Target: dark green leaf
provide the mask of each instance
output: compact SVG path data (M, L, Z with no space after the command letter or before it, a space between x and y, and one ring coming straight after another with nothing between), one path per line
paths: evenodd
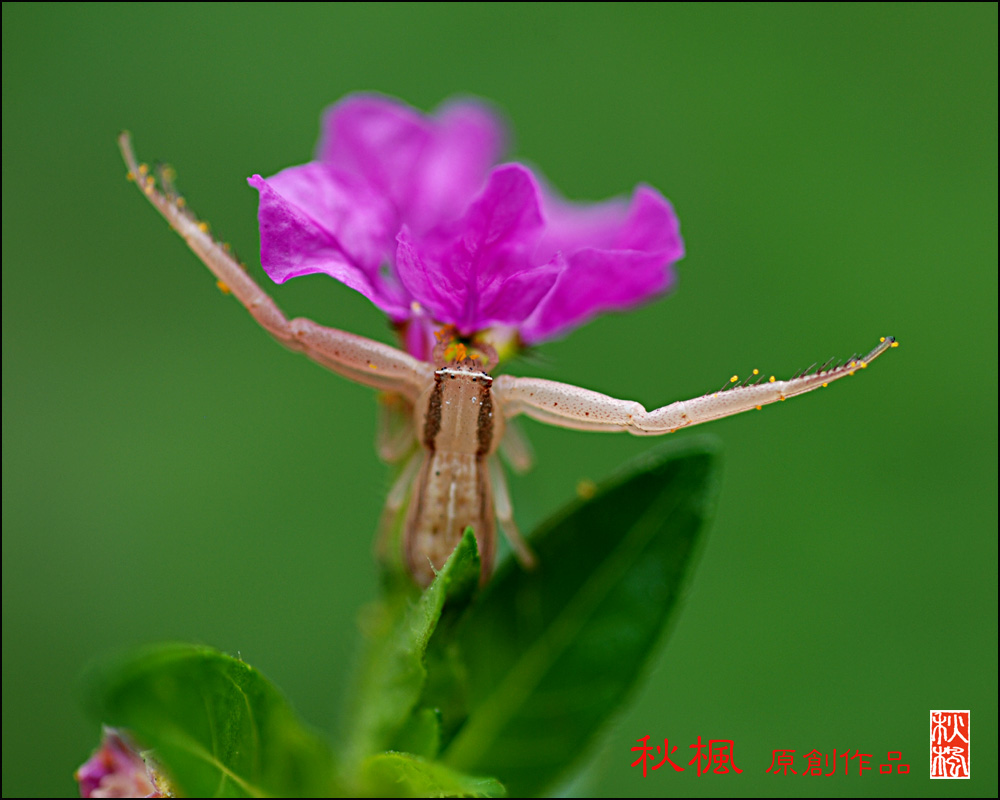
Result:
M453 770L438 763L430 762L405 753L386 752L372 756L365 760L362 769L362 780L366 794L383 797L505 797L506 793L502 784L495 779L469 776Z
M427 644L438 623L447 600L464 600L479 581L480 563L475 536L468 529L459 544L433 582L414 603L393 596L377 607L369 622L368 649L359 674L359 685L353 697L353 706L348 718L349 725L344 761L347 769L354 769L369 755L388 749L412 713L423 690L427 674L424 659Z
M468 711L468 670L464 659L454 638L454 631L446 625L441 625L431 640L426 653L428 677L419 705L423 707L432 708L440 713L441 723L440 730L441 742L448 742L466 718Z
M511 563L499 572L457 631L457 641L468 669L468 717L444 751L443 761L460 770L498 775L514 795L536 795L557 779L631 690L680 600L699 536L712 512L715 489L716 448L709 440L697 439L654 450L632 464L623 475L603 486L591 500L575 504L541 527L531 539L540 565L530 574Z
M129 730L141 745L153 749L156 760L162 765L181 794L194 797L277 796L329 796L337 792L331 752L326 742L300 722L284 697L259 672L243 662L207 648L184 645L160 645L144 649L95 672L91 679L91 711L97 721Z

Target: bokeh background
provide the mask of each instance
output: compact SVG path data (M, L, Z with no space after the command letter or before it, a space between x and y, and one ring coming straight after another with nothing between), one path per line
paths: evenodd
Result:
M334 731L356 643L357 611L376 592L370 542L390 476L373 452L373 395L272 344L125 180L114 136L128 126L142 158L171 160L191 205L242 252L257 277L256 195L244 180L310 159L321 109L352 90L380 90L427 110L457 92L494 100L514 128L513 156L535 163L570 198L597 200L650 182L674 201L688 248L675 293L634 313L604 317L511 369L569 382L655 405L703 393L754 367L786 377L814 361L862 350L891 333L902 345L862 375L823 392L706 427L724 442L726 463L718 515L679 622L636 695L595 749L577 755L592 774L576 791L621 795L992 795L997 792L997 6L975 5L431 5L3 5L3 794L72 795L73 773L100 735L79 706L79 675L90 660L129 644L178 638L238 653L280 685L311 724ZM512 486L518 519L526 530L571 498L580 479L600 480L654 441L560 431L528 423L538 456L535 471ZM270 289L286 311L386 341L392 336L376 308L328 278L313 276ZM638 774L628 749L645 734L670 741L686 764L696 737L733 739L740 775ZM972 781L928 780L928 710L972 709ZM765 774L776 748L873 753L873 773L813 780ZM888 750L902 750L910 775L878 775Z

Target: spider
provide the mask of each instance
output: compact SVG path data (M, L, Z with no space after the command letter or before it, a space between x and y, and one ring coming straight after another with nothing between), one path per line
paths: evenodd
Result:
M475 531L482 562L482 581L488 580L495 558L496 520L519 562L529 569L536 559L515 525L508 487L496 454L503 441L514 469L530 468L530 453L507 422L521 414L555 426L581 431L626 432L640 436L655 436L751 410L817 389L864 368L897 342L886 336L867 355L808 368L789 380L766 379L756 370L742 383L734 375L721 390L647 411L641 404L567 384L541 379L488 374L487 367L497 364L496 354L487 342L473 340L467 347L454 330L442 329L432 363L419 360L397 348L302 318L288 319L266 292L257 285L231 253L187 207L174 190L170 173L161 167L155 176L135 158L129 134L122 132L118 141L132 181L209 269L224 292L231 293L278 342L344 377L383 392L391 412L408 420L393 432L388 425L380 436L379 455L388 462L407 460L387 497L380 540L406 505L401 538L404 564L418 585L429 585L469 526Z

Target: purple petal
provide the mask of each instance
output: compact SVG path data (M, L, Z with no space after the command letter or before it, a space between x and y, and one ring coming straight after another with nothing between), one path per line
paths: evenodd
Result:
M398 101L378 95L352 95L324 112L321 137L316 157L344 172L360 177L376 192L387 199L397 211L399 224L406 224L419 233L439 223L457 217L484 183L487 172L501 155L505 140L504 127L495 113L483 104L472 101L453 102L442 107L433 117L427 116Z
M420 249L410 238L408 229L404 228L397 237L396 269L405 286L422 308L427 310L434 319L441 320L457 319L463 301L461 297L462 289L456 282L449 282L454 276L442 274L433 259L433 255L426 259Z
M569 253L585 247L614 250L633 249L649 251L658 250L676 252L675 261L684 254L676 217L668 201L653 188L640 185L634 193L630 204L619 198L595 204L583 204L569 203L546 189L544 196L545 234L539 248L542 253L554 252L560 250Z
M626 249L650 252L662 252L671 263L681 259L685 252L679 230L679 223L671 205L659 192L649 186L641 186L635 191L626 221L609 249Z
M288 169L266 181L256 174L247 181L260 192L258 215L260 232L262 267L277 284L304 274L326 273L362 294L395 319L402 319L407 313L408 301L392 276L380 274L380 266L389 260L394 231L389 226L387 208L353 179L339 175L327 165L313 163Z
M566 257L567 266L551 293L543 300L521 329L522 340L532 343L555 337L605 311L629 309L669 289L674 281L673 264L684 255L677 220L669 203L656 190L641 186L635 193L626 216L618 204L610 203L588 208L572 208L562 203L555 210L556 224L548 226L542 248L550 248L559 243ZM587 222L593 226L592 236L587 234Z
M478 312L481 323L478 327L483 328L499 325L519 325L529 318L538 305L550 292L567 265L562 253L556 253L548 263L511 274L499 281L490 291L485 293L479 304Z
M382 96L361 94L348 96L323 113L321 138L317 148L317 160L328 163L345 172L364 178L373 189L380 192L398 206L407 194L413 170L431 135L430 126L420 113L402 103Z
M163 797L167 795L159 785L161 779L115 729L104 727L101 745L77 771L75 776L78 782L81 797Z
M674 280L673 265L684 254L677 221L668 202L651 187L637 187L630 202L618 199L596 204L572 204L538 181L526 167L514 164L491 168L504 146L504 129L496 113L480 102L452 101L428 116L397 100L376 94L351 95L325 112L316 163L290 169L265 181L256 175L250 181L260 192L261 257L265 268L275 281L316 272L328 274L365 295L393 319L409 350L426 359L433 329L443 324L456 325L465 336L490 327L506 327L531 344L557 336L604 311L631 308L669 289Z
M669 289L675 281L672 265L662 254L636 251L619 251L584 249L571 256L555 287L521 328L521 339L530 345L556 337L606 311L630 309Z
M513 164L495 168L483 192L457 222L434 229L422 238L411 239L408 230L398 236L397 269L403 285L436 319L456 324L463 333L470 333L494 324L520 324L551 288L563 266L561 258L553 258L543 266L536 266L533 259L543 228L538 187L529 170L521 165Z
M415 230L426 230L443 221L458 218L485 184L488 173L504 152L506 139L503 125L490 109L479 103L465 101L448 104L437 113L438 123L418 164L418 172L407 204L406 219Z
M550 191L545 191L543 210L545 221L545 234L539 246L540 253L545 254L561 251L574 252L584 247L612 248L616 237L628 216L628 205L621 197L595 204L569 203L556 196Z
M339 172L327 165L314 162L284 170L266 181L270 188L288 203L297 208L332 234L356 263L367 272L372 272L391 259L397 229L391 208L380 195L375 194L358 178Z
M445 320L457 325L462 333L467 335L495 325L519 325L528 318L541 301L550 291L566 265L560 253L556 254L549 263L499 277L488 290L477 294L455 280L446 286L442 281L444 271L431 265L403 231L398 238L397 268L405 275L421 306L429 311L432 317L440 321ZM473 321L467 324L459 320L474 315Z

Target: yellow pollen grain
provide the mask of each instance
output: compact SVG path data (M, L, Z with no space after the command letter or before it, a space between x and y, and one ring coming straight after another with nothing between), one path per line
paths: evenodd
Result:
M217 280L216 284L220 291L221 291L225 294L230 294L231 290L229 286L221 280Z
M826 388L828 385L828 383L823 383L822 386L824 388Z
M126 175L126 179L129 181L135 181L135 175L131 170L129 171L128 171Z
M373 370L377 370L378 368L376 364L369 362L368 367Z
M198 229L202 232L208 232L209 228L209 227L208 223L204 222L199 222L198 225Z
M730 379L731 384L732 383L734 383L738 380L738 376L737 375L733 375Z
M880 337L880 343L884 343L886 339L884 338L886 337Z
M762 410L762 406L761 405L757 405L756 407L755 405L756 410Z
M774 377L773 375L769 377L769 382L775 382L775 375Z
M785 401L786 400L785 396L781 396L780 399L781 401Z
M861 367L864 368L866 368L868 364L864 361L860 361L862 362L859 362Z
M900 344L896 341L893 341L890 346L893 348L900 346L898 345Z
M848 372L849 377L850 376L853 376L855 373L854 369Z
M150 175L151 176L146 176L145 181L146 186L149 187L153 187L155 184L155 179Z
M139 165L138 169L140 176L144 176L148 173L149 169L148 165L144 163Z
M757 369L753 369L753 375L757 375L759 374L759 370Z
M183 208L186 204L185 198L181 197L176 197L175 203L178 208Z

